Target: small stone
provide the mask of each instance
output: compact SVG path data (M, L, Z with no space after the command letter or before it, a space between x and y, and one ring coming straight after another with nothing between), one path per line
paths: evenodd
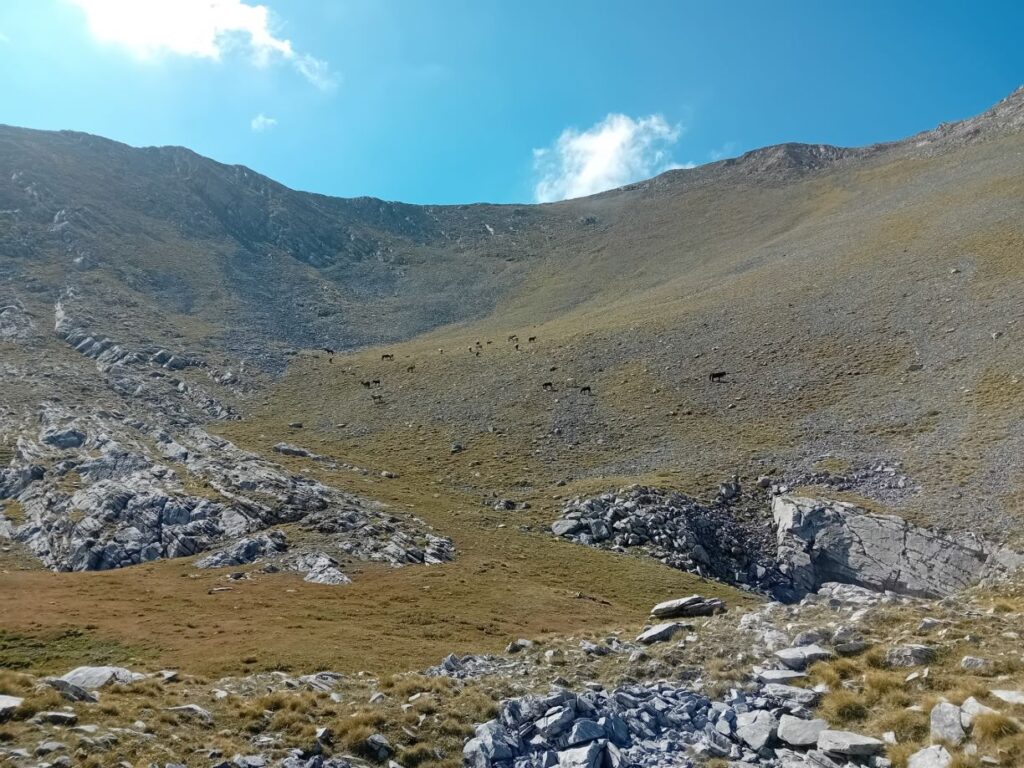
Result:
M934 745L915 752L909 757L907 763L907 768L949 768L952 764L952 756L944 746L940 745Z
M506 649L506 653L513 654L533 647L534 643L530 640L520 638L509 643Z
M364 745L368 752L376 756L378 760L383 761L393 755L394 751L389 741L383 734L376 733L366 738Z
M909 667L920 666L932 662L935 657L935 651L931 646L916 644L893 647L886 653L885 664L889 667Z
M44 711L36 714L32 719L35 722L63 726L74 726L77 722L77 716L74 712L60 711Z
M193 717L208 722L212 722L213 718L212 714L207 710L195 704L187 704L168 708L167 711L177 713L189 717Z
M6 695L0 695L0 721L9 717L24 703L24 698Z
M979 674L990 674L994 668L993 662L989 660L973 656L965 656L961 661L961 669Z

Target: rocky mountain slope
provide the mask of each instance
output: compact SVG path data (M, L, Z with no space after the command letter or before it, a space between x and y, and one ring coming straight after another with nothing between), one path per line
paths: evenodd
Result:
M596 635L640 624L651 604L697 591L746 617L766 598L769 613L846 598L831 582L855 584L922 611L984 579L976 599L997 610L988 589L1019 565L1024 493L1024 348L1018 343L1024 238L1024 89L983 114L896 142L858 149L785 144L587 198L540 206L414 206L369 199L342 200L290 190L245 168L224 166L181 148L136 149L87 135L0 127L0 660L30 670L2 683L15 725L0 735L19 744L70 723L47 693L29 713L39 675L71 663L182 667L198 678L181 692L130 679L184 709L154 708L127 695L125 711L161 721L193 751L159 753L112 712L102 739L83 731L80 757L102 766L114 736L132 744L122 758L207 763L239 749L238 765L258 765L264 752L293 766L393 756L373 735L402 742L402 765L458 762L453 750L503 697L501 724L482 726L466 758L479 766L653 764L660 738L687 745L686 759L724 759L773 765L886 765L883 742L793 743L780 736L782 714L813 722L812 704L840 725L879 725L842 709L841 694L856 687L842 658L798 710L764 692L756 674L729 678L745 690L725 697L688 685L690 678L727 679L706 668L680 679L676 653L665 667L624 666L636 647ZM296 714L305 703L235 701L211 714L195 696L223 699L202 676L238 678L245 700L274 672L390 675L433 664L455 652L433 675L489 679L461 710L373 713ZM582 691L588 666L537 705L548 665L583 631L583 656L609 658L607 693ZM979 735L955 759L1010 765L1014 733ZM942 688L887 680L913 707L933 690L970 709L949 671ZM201 745L208 718L252 734L218 749ZM500 649L522 635L553 651L524 665ZM338 716L350 732L339 750L311 732L313 723ZM1016 691L1020 667L1007 656L986 671ZM312 680L316 699L375 692ZM852 642L831 626L824 662ZM896 745L925 749L919 722ZM894 704L866 678L856 694ZM984 641L1004 656L1005 627ZM63 751L24 755L9 753L19 766ZM974 698L995 709L989 685Z

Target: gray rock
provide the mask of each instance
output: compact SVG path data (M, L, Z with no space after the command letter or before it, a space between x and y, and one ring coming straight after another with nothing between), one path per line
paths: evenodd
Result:
M61 742L52 740L48 740L37 745L34 754L37 756L43 756L51 754L55 752L66 751L67 745Z
M116 683L121 684L129 684L144 679L145 675L134 673L127 669L121 667L107 666L95 667L83 666L75 669L63 675L60 679L74 686L90 691L100 689L110 684Z
M284 552L287 548L287 539L282 532L274 530L248 537L242 538L227 548L210 554L197 561L194 566L202 569L232 567L249 564L265 556Z
M1002 571L1018 562L1019 556L967 533L952 537L913 525L900 517L869 514L850 504L778 495L773 501L773 516L776 524L780 559L786 563L798 587L806 592L814 591L827 581L861 585L877 591L889 591L922 597L940 597L958 592L991 573Z
M519 749L518 740L495 719L477 726L475 730L475 736L467 742L463 750L464 763L472 768L490 768L491 764L511 761Z
M571 519L564 519L554 522L551 527L552 533L557 536L571 536L583 528L583 524L579 520Z
M566 741L567 746L574 746L598 739L606 737L605 731L596 721L589 719L583 718L574 722Z
M952 764L953 760L952 756L944 746L940 745L934 745L915 752L909 757L907 763L907 768L949 768Z
M604 741L594 741L584 746L568 749L558 753L558 768L599 768L604 750Z
M961 712L961 723L965 729L970 728L975 717L981 714L993 714L998 711L979 702L976 698L972 696L965 700L960 708Z
M804 720L784 713L780 718L777 733L778 738L789 745L797 747L809 747L817 744L820 733L828 727L828 721L821 719Z
M207 710L195 704L186 704L167 708L167 711L207 722L211 722L213 718L212 714Z
M663 602L655 605L650 614L659 618L668 618L709 616L715 613L724 612L725 608L723 601L713 598L708 599L696 594L687 597Z
M81 447L84 444L86 437L85 433L75 428L68 428L64 429L53 429L45 431L43 435L43 442L58 448L67 450Z
M0 720L6 719L13 715L16 710L23 704L24 700L23 698L7 695L0 695Z
M557 707L536 721L536 727L539 733L549 739L557 736L566 730L573 721L575 717L574 711L569 707Z
M966 671L984 675L989 674L994 670L994 663L990 660L968 655L963 657L960 664L961 668Z
M272 447L274 451L283 455L298 457L316 457L310 451L293 444L285 442L279 442Z
M387 738L383 734L375 733L368 737L364 742L364 746L369 753L375 756L380 761L385 760L394 754L394 750Z
M646 645L670 640L684 626L676 622L668 622L656 625L644 631L636 638L636 642Z
M832 652L820 646L810 645L781 649L774 654L784 665L793 670L803 671L815 662L827 660L833 656Z
M1024 705L1024 691L1014 690L999 689L997 690L992 690L991 694L997 698L1008 703L1016 705Z
M821 695L819 692L812 689L793 686L777 683L770 683L765 685L761 692L763 695L794 702L807 706L813 705L820 699Z
M74 726L77 722L77 716L74 712L60 711L44 711L36 714L32 719L36 723L46 723L61 726Z
M56 678L48 677L41 680L42 683L58 691L65 699L75 702L94 702L98 701L97 697L91 692L82 687L69 682L61 678Z
M759 751L770 744L775 737L779 723L774 716L764 710L756 710L749 712L744 712L737 715L735 732L738 737L754 751Z
M960 744L966 737L961 720L961 711L959 707L949 702L940 702L932 708L930 715L930 734L933 742L945 742L956 745Z
M935 651L931 646L916 644L909 644L891 648L885 655L885 666L897 668L906 668L923 665L932 662L935 658Z
M885 747L884 742L878 739L846 731L825 729L819 733L817 744L818 749L825 752L851 757L859 757L875 755L881 753Z
M800 671L788 669L772 669L759 671L756 675L756 679L764 684L773 683L785 684L796 679L803 679L807 677L805 673Z

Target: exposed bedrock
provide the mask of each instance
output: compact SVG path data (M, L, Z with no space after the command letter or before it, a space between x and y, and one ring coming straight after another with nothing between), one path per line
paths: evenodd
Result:
M557 535L582 544L619 551L638 547L667 565L767 593L789 603L829 582L854 584L875 590L924 597L944 597L986 578L1024 566L1024 556L969 533L953 535L917 526L897 516L871 514L851 504L782 495L741 493L738 484L733 495L706 505L677 493L637 486L592 498L571 500L550 529Z
M798 590L804 593L817 590L825 582L850 583L881 591L886 590L921 597L938 597L952 594L992 574L1024 566L1024 557L967 532L954 536L914 525L897 516L869 514L851 504L780 495L772 500L772 511L778 538L778 559Z

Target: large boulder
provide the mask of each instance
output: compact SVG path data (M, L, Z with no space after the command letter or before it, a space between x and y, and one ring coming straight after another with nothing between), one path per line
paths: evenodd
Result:
M708 616L725 611L725 606L722 600L714 598L705 598L696 594L688 597L666 601L658 604L651 610L651 615L658 618L670 618Z
M144 679L145 675L134 673L125 668L110 666L91 667L83 666L74 669L61 677L60 679L72 685L87 691L97 690L113 683L128 684Z
M900 517L870 514L848 503L823 501L783 495L773 499L773 515L777 530L778 554L798 591L811 592L830 581L854 584L878 591L890 590L903 594L931 598L949 595L964 589L990 573L1024 565L1024 557L965 532L954 537L914 525Z

